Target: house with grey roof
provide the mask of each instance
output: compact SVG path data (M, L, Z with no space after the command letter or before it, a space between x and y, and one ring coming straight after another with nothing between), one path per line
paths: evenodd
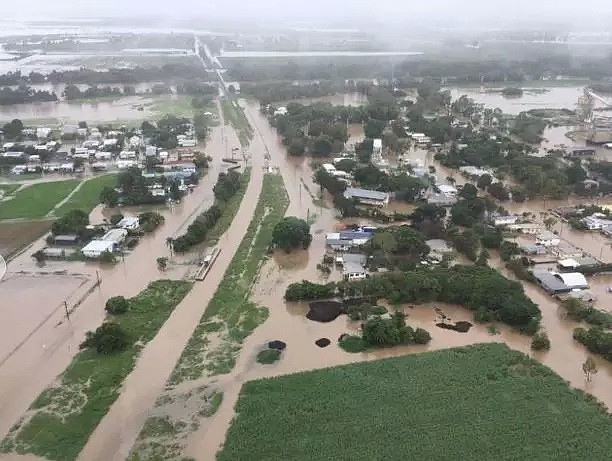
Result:
M382 192L365 189L355 188L347 188L344 193L345 198L350 199L355 199L361 204L376 206L380 206L381 207L387 205L389 202L389 194Z

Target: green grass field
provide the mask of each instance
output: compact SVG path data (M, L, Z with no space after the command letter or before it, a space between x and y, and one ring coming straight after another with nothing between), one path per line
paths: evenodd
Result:
M85 182L77 192L64 204L55 210L54 211L55 216L60 217L66 213L73 209L80 209L89 213L94 207L100 203L100 193L105 186L116 186L117 178L117 174L108 174L96 177Z
M499 344L489 344L434 352L344 366L250 382L244 385L236 407L237 416L229 431L218 461L263 460L303 461L330 460L441 460L482 461L494 460L531 461L583 460L596 461L609 460L612 452L612 417L583 393L569 388L563 380L549 369L524 355Z
M44 391L34 402L22 421L13 427L0 446L1 452L31 453L52 460L75 460L91 434L117 398L124 380L132 370L142 347L154 337L174 309L191 289L191 282L161 280L153 282L144 290L131 300L130 311L115 318L127 333L131 346L120 353L111 355L101 355L89 349L78 353L64 373L60 376L58 384Z
M31 219L44 217L58 203L62 200L78 185L80 181L75 179L69 180L36 184L32 185L16 193L13 199L0 203L0 219L4 219L27 218Z

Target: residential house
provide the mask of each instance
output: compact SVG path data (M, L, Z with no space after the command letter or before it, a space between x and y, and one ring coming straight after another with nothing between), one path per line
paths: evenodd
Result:
M545 247L551 247L558 246L561 241L560 237L553 233L549 231L544 230L536 233L536 244L541 245Z
M365 189L353 188L347 188L344 193L344 196L348 199L355 199L361 204L377 206L383 207L389 203L389 195L384 192L374 191Z
M589 230L603 230L607 228L612 228L612 220L606 219L606 215L600 213L596 213L580 220Z
M568 242L562 241L557 245L551 247L551 251L554 256L559 259L574 259L582 257L583 251Z
M496 216L492 216L492 220L495 227L504 227L516 224L520 216L512 215L504 216L498 215Z
M523 223L519 224L513 224L507 226L509 230L526 234L534 235L538 234L541 230L541 225L534 223Z
M438 184L437 183L436 188L442 195L449 197L456 197L458 193L457 189L453 186L444 184Z
M361 254L355 254L345 253L339 258L341 258L338 262L342 265L343 277L347 280L355 280L364 279L368 277L368 272L365 267L366 259L365 255Z
M118 228L128 230L134 230L138 228L139 226L139 218L137 217L125 217L119 221L116 225Z
M100 257L103 253L107 252L111 253L115 251L116 248L114 243L112 241L96 240L92 240L89 244L83 247L82 252L86 258L96 258Z

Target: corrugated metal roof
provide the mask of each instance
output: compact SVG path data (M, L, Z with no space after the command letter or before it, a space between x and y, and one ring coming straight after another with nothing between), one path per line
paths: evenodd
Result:
M388 194L384 192L375 191L371 190L356 188L347 188L344 194L346 198L358 198L384 201L388 199Z
M574 273L565 273L555 274L555 276L562 280L565 285L571 288L580 288L589 286L587 281L584 275L575 271Z

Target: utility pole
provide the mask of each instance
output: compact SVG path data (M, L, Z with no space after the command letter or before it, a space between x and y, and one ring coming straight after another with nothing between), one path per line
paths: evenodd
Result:
M64 305L67 319L69 320L69 312L68 305L66 300L64 300Z

